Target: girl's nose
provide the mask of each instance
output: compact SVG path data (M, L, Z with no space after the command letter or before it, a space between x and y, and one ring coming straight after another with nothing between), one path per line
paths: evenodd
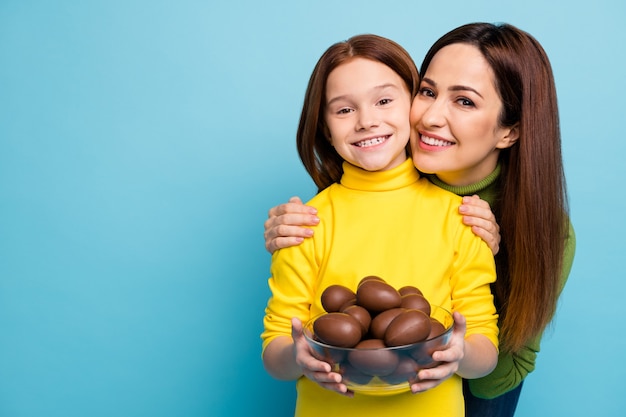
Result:
M377 113L374 109L369 109L359 109L357 119L357 123L355 127L357 131L360 130L366 130L379 125L380 121L378 120Z

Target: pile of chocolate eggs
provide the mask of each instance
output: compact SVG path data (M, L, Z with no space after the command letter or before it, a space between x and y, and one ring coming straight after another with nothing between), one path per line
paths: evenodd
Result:
M415 379L419 370L437 365L431 356L434 351L443 349L448 344L453 322L451 314L443 308L431 305L419 289L413 286L406 286L397 290L378 276L367 276L360 281L355 291L341 285L331 285L322 292L321 303L326 312L307 324L310 331L309 343L317 357L330 363L335 371L341 373L349 388L356 391L406 390Z
M368 345L377 344L388 347L407 345L419 342L442 334L447 329L436 319L430 317L431 305L418 288L411 286L406 286L397 290L378 276L367 276L360 281L356 292L342 285L331 285L324 290L321 297L322 306L327 313L316 319L313 324L314 335L320 341L332 346L347 348L357 347L364 342Z

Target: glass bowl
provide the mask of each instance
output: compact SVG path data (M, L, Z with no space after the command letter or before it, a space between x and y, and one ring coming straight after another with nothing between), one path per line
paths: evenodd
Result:
M451 312L441 307L432 305L430 316L442 324L444 328L443 333L416 343L400 346L389 347L353 348L337 347L318 341L313 332L313 324L316 319L327 313L317 316L304 325L304 336L312 350L313 356L330 364L333 372L339 373L344 377L342 381L351 391L371 395L389 395L410 391L410 384L417 382L417 374L419 370L434 367L438 364L432 357L432 353L448 346L452 331L454 321Z

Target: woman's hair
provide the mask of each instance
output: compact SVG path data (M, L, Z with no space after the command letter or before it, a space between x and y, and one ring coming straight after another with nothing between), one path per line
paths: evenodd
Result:
M556 89L549 59L541 45L529 34L509 24L472 23L456 28L439 39L428 52L421 66L421 75L425 73L435 54L445 46L457 43L473 45L481 52L493 71L496 88L504 105L498 120L501 127L511 127L517 124L519 131L519 140L512 147L502 150L499 157L502 170L498 186L502 191L493 208L500 227L503 243L496 258L497 278L493 288L500 318L501 350L516 352L531 338L540 335L554 315L560 290L560 279L565 242L569 227L567 197L561 151L561 144Z
M405 83L413 99L419 84L419 76L414 62L407 51L394 41L373 34L364 34L355 36L345 41L336 43L329 47L319 59L310 78L305 96L297 133L297 147L300 158L319 190L323 189L340 180L343 171L342 167L343 159L335 150L330 143L328 129L326 125L324 115L326 103L326 84L330 73L338 66L358 57L372 60L386 65L399 75Z

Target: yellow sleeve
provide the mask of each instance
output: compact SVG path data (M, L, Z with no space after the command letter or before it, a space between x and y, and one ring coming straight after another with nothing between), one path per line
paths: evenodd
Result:
M268 281L271 292L271 296L266 306L264 320L264 330L261 336L263 342L262 346L263 352L271 340L282 335L291 336L291 319L296 316L304 323L310 319L310 309L315 292L315 284L318 273L318 267L313 254L314 239L307 239L301 245L277 250L273 255L270 270L271 275Z
M452 309L459 312L465 316L467 323L467 329L466 336L473 334L481 334L487 337L498 349L498 331L497 320L498 316L495 307L490 285L494 282L496 278L494 257L488 245L481 239L473 234L470 227L462 225L459 229L460 236L456 241L459 245L456 250L457 254L451 278L452 300Z

